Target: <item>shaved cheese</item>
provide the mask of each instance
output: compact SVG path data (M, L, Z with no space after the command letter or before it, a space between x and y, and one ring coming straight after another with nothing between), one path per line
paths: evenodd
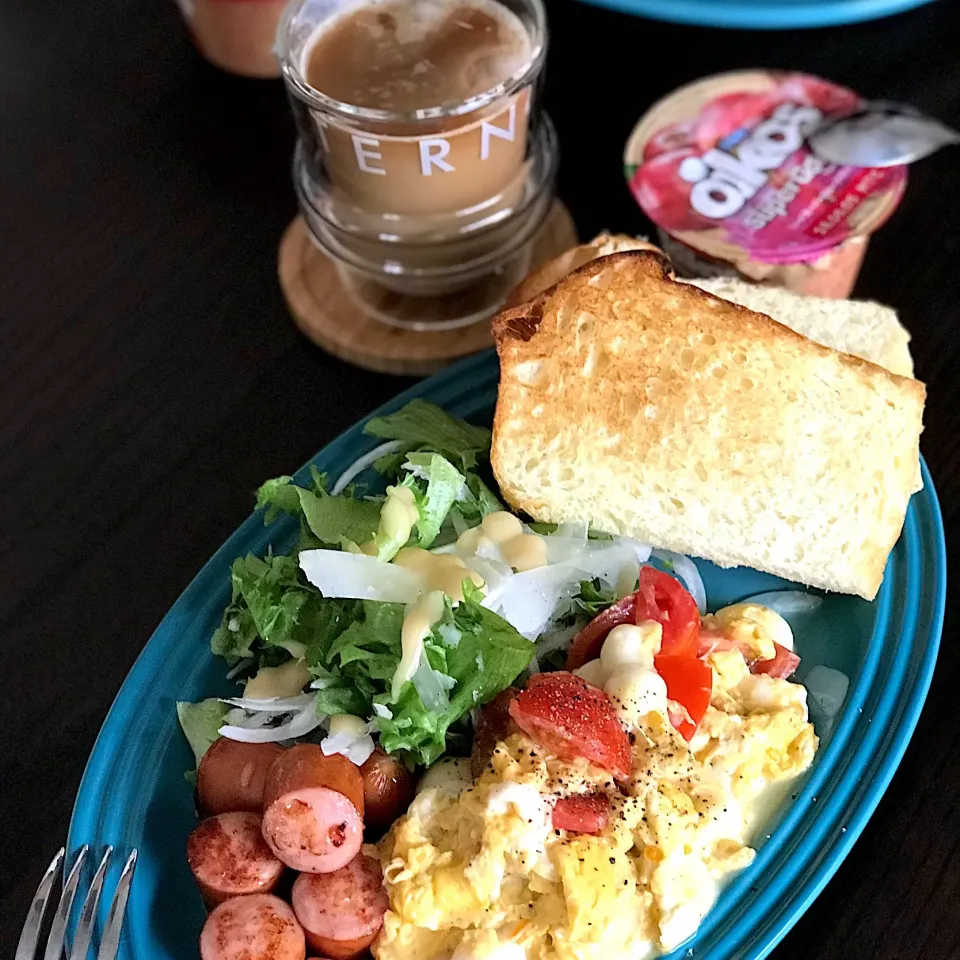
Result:
M554 617L555 612L562 603L570 601L577 592L582 575L574 568L567 564L554 564L515 575L504 583L498 591L491 591L482 603L511 623L521 634L529 639L536 639Z
M374 724L365 722L358 717L347 715L338 715L330 718L330 733L320 743L321 749L325 756L336 754L342 755L358 766L362 765L375 750L374 742L370 734Z
M331 550L317 549L301 551L299 558L300 565L308 580L321 591L324 597L334 599L338 598L361 599L403 603L415 603L423 588L422 577L409 570L394 564L370 556Z

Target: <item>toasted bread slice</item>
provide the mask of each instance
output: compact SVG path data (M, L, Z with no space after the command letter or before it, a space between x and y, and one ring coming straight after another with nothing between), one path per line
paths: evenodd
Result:
M532 299L556 284L572 271L596 258L614 253L635 250L648 250L667 257L659 248L645 240L627 235L601 233L589 243L576 246L557 256L530 273L515 289L508 298L505 306L509 307L518 305Z
M866 359L900 375L913 377L913 364L908 345L911 336L899 322L895 310L871 301L840 300L800 295L782 288L750 283L736 278L712 278L687 281L722 298L769 316L807 337L829 347Z
M733 276L684 280L729 301L765 314L818 343L863 358L903 376L913 376L913 362L909 349L910 334L900 323L894 310L876 302L834 299L806 296L778 287L752 283ZM506 306L512 307L532 299L556 284L569 273L594 259L614 253L635 250L649 250L666 257L662 250L647 241L626 235L599 234L589 243L574 247L544 264L525 278L508 299Z
M765 316L671 278L662 257L647 251L614 254L587 263L532 301L499 314L492 326L502 369L490 458L503 494L513 506L542 521L589 520L594 527L731 566L744 565L824 589L874 598L881 582L885 562L901 530L914 479L925 392L923 384L813 342Z

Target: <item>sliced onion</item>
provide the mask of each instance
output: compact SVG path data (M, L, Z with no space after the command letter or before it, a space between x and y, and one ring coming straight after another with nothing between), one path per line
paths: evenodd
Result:
M465 566L470 570L479 574L484 579L486 594L490 594L503 588L509 580L515 576L513 570L506 563L487 560L474 556L467 556L464 560Z
M219 729L220 735L227 738L250 743L260 743L279 742L304 736L321 725L323 718L317 714L315 699L299 711L291 715L290 719L277 726L253 728L237 725L226 724ZM258 714L257 717L266 717L266 714Z
M575 539L583 543L588 539L589 525L587 521L565 521L559 525L553 536Z
M651 556L671 566L674 572L685 584L691 595L694 599L701 614L706 613L706 594L704 584L696 564L688 557L677 552L663 549L652 549Z
M569 561L593 578L597 578L610 587L614 587L620 582L625 568L632 572L637 566L636 554L630 546L619 541L589 541L582 553Z
M650 558L652 551L651 546L633 538L627 537L620 537L617 541L629 547L634 551L637 561L641 564L646 563Z
M320 590L324 597L332 599L340 598L361 599L403 603L414 603L420 595L423 585L421 578L403 567L365 555L325 549L302 550L299 555L299 563L308 580Z
M810 669L804 682L808 693L808 704L815 707L814 713L819 713L828 726L840 711L845 700L849 686L849 677L836 669L821 665L816 665Z
M252 658L244 658L237 662L226 674L226 679L232 679L256 663L256 661Z
M334 495L341 493L352 480L382 456L396 451L402 447L401 441L391 440L377 446L353 462L340 476L330 492Z
M799 614L813 613L823 604L823 598L817 595L797 590L787 590L765 592L748 597L738 602L755 604L768 607L783 617Z
M574 636L580 631L577 623L569 626L545 631L536 642L536 654L538 658L544 658L559 650L567 650Z
M370 733L365 728L363 733L358 734L347 731L327 736L320 742L321 750L326 757L335 754L341 754L358 766L362 765L374 751L375 745Z
M448 690L455 686L455 681L449 676L438 671L431 667L424 652L421 656L417 669L412 678L414 686L425 708L429 711L439 713L446 709L449 705Z
M315 694L308 693L286 698L275 698L260 699L239 697L222 699L221 702L248 711L258 713L279 714L297 712L310 703L314 702L316 698Z
M380 717L388 720L393 718L393 713L387 705L379 703L373 703L373 709L375 714Z

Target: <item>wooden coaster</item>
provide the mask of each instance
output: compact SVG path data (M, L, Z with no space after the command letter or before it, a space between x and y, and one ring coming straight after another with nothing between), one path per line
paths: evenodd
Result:
M436 371L456 360L490 346L492 342L488 321L484 320L453 330L412 330L390 326L370 316L359 308L343 285L335 264L313 244L303 218L298 215L286 230L280 244L278 268L280 283L294 321L306 336L329 353L358 366L381 372L406 375L425 375ZM530 270L534 269L578 242L574 223L566 207L557 199L534 241ZM424 300L416 297L416 309L422 313Z

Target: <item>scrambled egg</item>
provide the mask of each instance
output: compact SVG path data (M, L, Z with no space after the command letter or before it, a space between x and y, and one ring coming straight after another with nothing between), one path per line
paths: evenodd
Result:
M805 688L789 681L750 674L741 652L724 650L708 657L713 673L712 701L692 740L687 744L660 711L649 711L624 720L632 745L632 777L618 786L609 774L585 761L559 761L519 733L499 744L484 774L471 783L468 762L448 759L429 772L407 814L396 822L379 847L390 904L382 934L372 950L378 960L638 960L671 950L693 934L716 898L720 880L751 863L754 853L748 844L767 787L798 775L809 766L818 743L807 717ZM593 836L552 829L551 813L558 796L605 793L612 809L603 833ZM731 617L726 627L743 631L748 626Z

